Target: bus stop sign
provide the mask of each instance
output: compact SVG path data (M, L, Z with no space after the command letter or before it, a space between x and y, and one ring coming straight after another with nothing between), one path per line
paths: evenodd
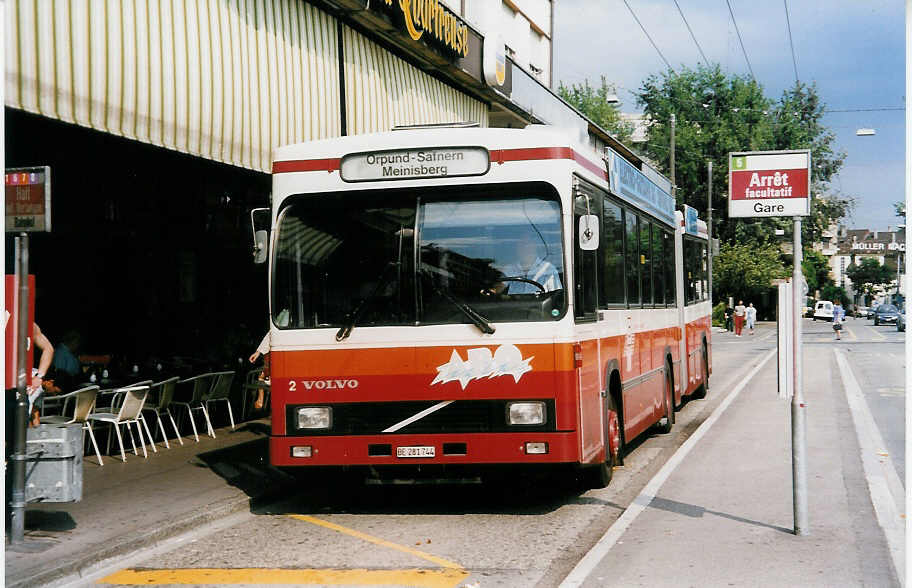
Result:
M5 178L5 231L17 233L24 232L49 232L51 228L51 199L50 166L38 166L36 167L14 168L6 169Z
M744 152L729 154L729 217L751 217L808 216L810 212L810 167L811 159L809 149L788 151Z

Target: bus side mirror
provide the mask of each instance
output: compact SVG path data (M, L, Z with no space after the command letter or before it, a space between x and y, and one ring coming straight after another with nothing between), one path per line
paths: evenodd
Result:
M268 250L269 234L268 230L261 229L257 229L256 217L265 218L267 222L259 222L260 226L269 226L270 212L270 208L258 208L250 211L251 223L251 227L253 234L253 255L255 264L262 264L268 259Z
M583 250L588 251L597 250L599 246L599 219L597 215L581 215L578 222L579 247Z
M261 264L265 262L268 256L268 231L264 230L257 230L254 234L254 245L253 249L254 261L255 264Z

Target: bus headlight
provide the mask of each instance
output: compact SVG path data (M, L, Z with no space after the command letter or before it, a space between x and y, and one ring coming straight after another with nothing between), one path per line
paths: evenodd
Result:
M297 410L297 429L329 429L332 424L332 414L331 407L299 407Z
M540 425L545 423L546 417L546 411L545 402L512 402L508 404L507 412L508 414L508 424L513 425Z

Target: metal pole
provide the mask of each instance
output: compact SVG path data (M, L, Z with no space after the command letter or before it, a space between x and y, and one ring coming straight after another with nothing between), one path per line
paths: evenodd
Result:
M25 492L26 431L28 416L28 392L26 384L27 363L26 359L27 345L29 299L28 284L28 234L22 233L15 241L16 267L16 279L18 291L17 340L17 379L16 408L14 424L13 451L11 456L12 468L12 487L10 508L11 514L11 544L20 543L24 541Z
M712 220L712 189L713 167L713 161L708 161L708 190L707 213L707 230L708 242L707 257L708 289L708 295L712 307L712 293L713 289L712 272L712 255L713 243Z
M793 395L791 405L792 445L793 500L794 534L801 536L808 535L806 446L806 406L803 395L802 376L802 299L804 295L802 285L802 260L801 217L797 216L793 218L793 257L794 261L793 276L793 336L794 344Z
M675 140L676 118L676 114L671 114L670 123L670 172L672 187L672 196L676 196L676 187L675 164Z

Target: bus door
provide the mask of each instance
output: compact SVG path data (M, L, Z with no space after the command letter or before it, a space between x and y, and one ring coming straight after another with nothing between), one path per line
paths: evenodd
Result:
M601 393L605 388L601 367L601 354L597 318L597 293L598 253L601 210L601 199L597 193L588 194L577 190L574 207L574 239L573 243L574 259L574 316L578 340L574 347L574 360L579 376L579 388L581 455L582 461L588 461L604 447L604 413Z

